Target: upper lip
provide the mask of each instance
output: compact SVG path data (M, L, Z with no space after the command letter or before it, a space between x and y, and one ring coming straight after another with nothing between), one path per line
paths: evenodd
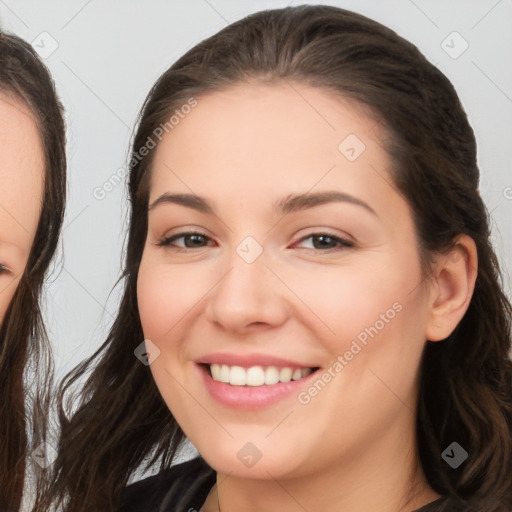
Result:
M239 366L247 368L255 366L271 366L297 368L316 368L319 366L306 363L302 363L281 358L265 354L244 354L222 353L212 353L203 356L194 361L198 364L224 364L230 366Z

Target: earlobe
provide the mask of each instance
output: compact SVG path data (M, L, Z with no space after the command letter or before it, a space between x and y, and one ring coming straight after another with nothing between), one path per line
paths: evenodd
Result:
M459 235L448 255L442 255L435 264L432 278L435 282L431 288L432 292L429 304L430 309L426 332L426 339L433 341L439 341L445 339L451 334L466 312L473 294L478 270L478 257L475 243L472 238L466 235Z

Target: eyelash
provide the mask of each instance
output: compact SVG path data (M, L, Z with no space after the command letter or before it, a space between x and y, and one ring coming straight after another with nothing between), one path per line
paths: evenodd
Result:
M336 248L330 248L325 250L313 248L309 250L326 253L336 252L352 248L356 245L353 242L339 237L328 232L318 232L316 233L312 233L301 238L297 243L303 242L309 238L315 238L323 236L328 237L332 239L340 245ZM160 247L170 247L172 242L185 236L198 235L211 240L206 234L195 231L186 231L162 239L155 244ZM173 247L172 250L179 252L187 252L196 249L201 249L204 247L188 248Z
M0 263L0 274L11 272L11 271L8 267L3 264Z

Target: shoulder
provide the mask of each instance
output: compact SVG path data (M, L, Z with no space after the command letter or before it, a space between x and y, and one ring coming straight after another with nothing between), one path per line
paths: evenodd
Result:
M121 505L117 512L163 512L186 511L190 508L199 509L205 501L206 497L216 481L216 473L200 456L191 460L175 465L170 468L155 475L144 479L127 486L122 496Z

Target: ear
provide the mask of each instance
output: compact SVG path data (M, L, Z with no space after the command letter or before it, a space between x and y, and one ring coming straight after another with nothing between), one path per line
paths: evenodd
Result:
M429 301L430 307L429 316L426 328L426 338L431 341L439 341L445 339L451 334L463 317L469 305L474 290L478 267L478 259L476 246L472 238L466 235L460 235L455 241L453 247L447 255L441 256L435 264L431 280L433 284Z

